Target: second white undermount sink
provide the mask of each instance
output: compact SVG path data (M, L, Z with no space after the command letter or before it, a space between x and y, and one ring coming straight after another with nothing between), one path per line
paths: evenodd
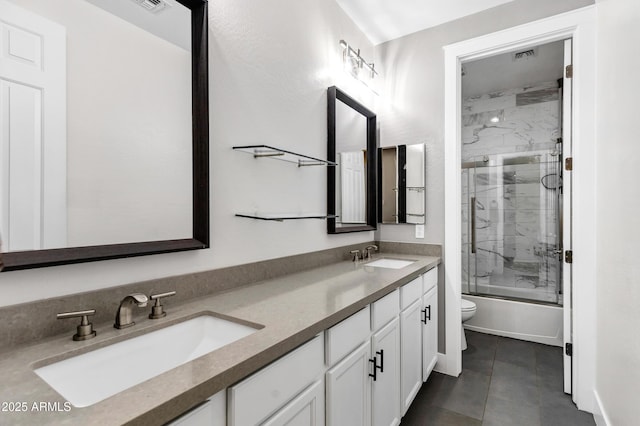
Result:
M170 326L36 369L35 372L63 397L76 407L84 407L94 404L118 393L242 338L257 331L257 328L209 315L202 315L186 321Z
M399 259L389 258L383 258L367 263L366 266L394 269L400 269L405 267L415 262L414 260Z

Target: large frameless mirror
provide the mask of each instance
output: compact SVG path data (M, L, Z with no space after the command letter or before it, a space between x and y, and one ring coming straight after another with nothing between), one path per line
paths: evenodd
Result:
M5 270L11 270L203 248L209 246L207 0L0 0L0 164L0 231Z
M328 160L338 164L334 167L328 167L328 233L333 234L351 232L376 230L376 213L376 114L371 111L339 89L334 86L328 89Z

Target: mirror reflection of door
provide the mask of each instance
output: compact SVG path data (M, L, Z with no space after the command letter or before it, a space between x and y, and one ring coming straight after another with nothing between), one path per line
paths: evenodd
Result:
M366 154L367 142L367 118L338 99L336 103L336 122L335 126L336 138L336 157L338 165L336 171L336 226L355 225L365 225L367 220L366 214L367 162Z
M343 152L339 153L339 162L338 164L341 184L340 187L341 196L340 205L340 222L352 224L366 224L366 213L365 209L366 201L366 152L361 150L353 152Z
M4 251L17 251L64 247L67 240L66 173L66 31L63 26L5 1L1 0L0 45L0 229Z

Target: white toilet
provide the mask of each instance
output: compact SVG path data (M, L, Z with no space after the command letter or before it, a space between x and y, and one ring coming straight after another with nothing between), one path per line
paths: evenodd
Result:
M470 319L475 315L476 311L476 304L473 302L465 299L461 299L461 318L463 323ZM462 350L467 350L467 344L465 335L465 331L463 325L460 326L462 327L461 334L461 342Z

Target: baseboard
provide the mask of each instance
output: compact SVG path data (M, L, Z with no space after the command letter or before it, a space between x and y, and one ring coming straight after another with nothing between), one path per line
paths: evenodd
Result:
M447 358L445 354L441 353L438 352L437 357L437 362L433 370L439 373L457 377L457 374L449 369L448 367Z
M607 415L601 400L597 391L598 390L594 390L595 409L593 415L597 426L607 426L612 425Z

